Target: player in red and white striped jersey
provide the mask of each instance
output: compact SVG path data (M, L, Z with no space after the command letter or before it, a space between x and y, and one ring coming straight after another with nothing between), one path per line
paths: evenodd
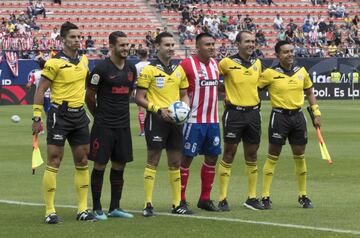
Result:
M190 106L191 110L190 117L183 129L184 140L183 157L181 164L181 181L182 187L181 196L182 204L187 205L185 192L189 175L189 168L194 157L199 154L205 157L203 165L201 169L201 194L197 206L202 209L209 211L218 211L210 198L210 194L215 174L215 167L218 156L221 152L220 131L218 113L218 87L220 83L219 76L218 63L211 57L215 55L215 40L213 36L207 33L202 33L196 36L196 44L197 54L190 57L182 61L180 65L185 71L189 84L188 93L190 100Z

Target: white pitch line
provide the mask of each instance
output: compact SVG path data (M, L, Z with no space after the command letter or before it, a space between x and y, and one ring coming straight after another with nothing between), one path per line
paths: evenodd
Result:
M318 231L351 234L356 235L360 235L360 231L356 230L352 230L336 229L324 227L317 227L301 225L277 223L262 221L246 220L234 218L214 217L201 216L191 215L180 215L168 213L160 212L156 212L155 215L168 216L186 218L193 219L222 221L233 222L251 224L271 226L289 228ZM8 200L0 200L0 203L5 204L17 205L28 206L45 206L45 204L16 201ZM56 207L67 208L77 208L77 206L71 205L56 205ZM129 210L129 212L136 213L142 213L141 211Z

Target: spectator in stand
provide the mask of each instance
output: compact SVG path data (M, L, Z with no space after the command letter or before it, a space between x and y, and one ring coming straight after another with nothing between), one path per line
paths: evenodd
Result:
M95 43L93 39L92 41L92 37L93 36L89 35L87 40L85 42L85 47L88 53L89 53L94 50L95 50Z
M337 51L337 47L334 41L332 41L330 46L328 46L328 56L332 57L336 57Z
M224 41L220 47L219 46L217 57L219 59L221 59L228 56L229 54L228 47L227 47L225 42Z
M232 42L235 42L237 34L238 34L238 30L237 32L235 28L233 28L228 35L228 39Z
M309 57L309 54L306 48L303 43L298 43L295 45L294 52L295 57Z
M309 33L309 41L311 45L315 45L318 44L319 40L319 35L317 31L313 28Z
M280 18L280 14L276 14L276 16L274 20L274 29L277 30L282 30L284 29L283 24L283 20L281 16Z
M311 31L312 27L312 25L308 22L310 21L306 21L304 25L302 27L303 32L306 39L307 39L310 31Z
M292 30L290 26L287 26L287 30L285 32L285 40L291 43L294 43L295 39L295 34L293 30Z
M257 3L261 5L266 4L264 5L268 5L268 0L256 0Z
M51 39L54 40L60 35L56 26L55 28L54 26L53 31L51 34Z
M304 21L304 25L307 21L312 25L314 24L314 18L309 14L307 14L306 17L305 16L303 23Z
M166 11L170 11L172 7L171 6L171 0L164 0L164 8L168 10Z
M182 20L179 26L178 27L179 41L181 44L185 44L184 43L187 38L186 32L187 22L189 21L185 20ZM146 37L146 46L149 47L153 44L152 39L151 42L148 38L148 34ZM151 35L150 38L151 40Z
M350 30L351 29L353 24L352 23L352 19L351 17L347 15L348 16L344 17L344 24L345 25L341 26L347 30Z
M327 23L326 25L325 19L320 16L318 19L319 31L324 32L326 32L328 28Z
M342 2L339 2L339 3L336 8L335 13L335 17L342 18L347 15L346 12L345 6L344 6Z
M359 19L358 15L355 15L354 19L352 21L353 24L356 29L360 29L360 17Z
M266 0L268 1L268 5L271 6L271 4L278 5L272 0Z
M277 40L279 41L283 41L287 38L286 37L284 29L280 29L279 34L278 32Z
M265 36L265 35L261 29L260 30L259 29L255 35L256 39L255 39L256 41L256 45L259 46L267 46L267 42Z
M181 14L182 14L182 20L185 21L190 21L190 9L187 5L183 10Z
M202 27L202 30L203 32L211 34L210 29L210 27L207 21L206 20Z
M152 32L152 37L153 43L155 40L156 37L158 37L156 36L160 34L160 28L156 28L156 31Z
M164 10L165 6L164 5L164 0L156 0L157 7L160 11L160 12Z
M29 24L30 28L34 30L39 31L40 29L40 28L36 23L35 21L37 20L37 17L32 17L34 18L30 19Z
M179 10L181 3L180 5L180 0L171 0L171 6L172 10L177 11Z
M235 29L237 25L236 21L230 14L228 21L228 23L227 30L230 31L233 29Z
M220 23L227 27L228 25L229 18L227 17L225 12L223 11L222 10L222 14L220 18L218 19L220 19Z
M192 40L195 38L195 29L194 25L191 24L191 22L188 22L186 28L186 38Z
M34 14L32 15L36 16L40 14L43 14L44 18L46 18L46 10L44 4L43 5L42 0L38 0L35 4L34 9Z
M256 30L256 26L253 22L252 18L250 18L250 17L247 13L246 16L244 19L245 30L251 31L251 32Z
M328 5L328 13L330 17L334 17L336 16L336 12L337 6L333 1L334 0L330 0L329 4Z
M215 21L214 20L210 26L210 34L214 36L216 38L220 38L221 36L219 29L219 24Z
M238 49L234 42L231 42L229 47L228 48L228 53L229 51L228 55L234 55L238 53Z
M336 27L336 26L333 21L334 20L330 20L329 24L327 26L327 31L335 31Z
M10 34L14 32L15 30L15 24L11 23L13 22L9 20L5 26L6 30L6 32L9 32Z
M107 56L109 51L108 47L106 42L104 41L102 46L99 50L99 51L101 54L101 55L103 58Z
M149 47L153 44L152 34L151 31L148 31L145 37L145 44L148 48ZM179 30L179 27L183 24L180 24L178 28ZM180 30L179 33L180 35ZM185 28L186 30L186 27Z
M34 15L34 11L35 9L32 1L29 1L26 11L27 14L30 20Z
M334 31L333 32L333 40L337 46L341 44L341 34L340 30L336 27Z
M19 23L18 23L15 25L16 29L17 32L22 35L23 33L24 35L29 27L30 29L29 25L26 24L24 20L20 20Z
M294 32L295 32L298 26L296 25L298 24L295 24L293 19L291 17L290 19L290 23L287 24L287 27L291 27L289 28Z
M57 3L61 5L62 1L61 3L61 0L54 0L54 3Z
M135 58L137 55L136 45L135 44L131 44L129 50L129 57L131 58Z

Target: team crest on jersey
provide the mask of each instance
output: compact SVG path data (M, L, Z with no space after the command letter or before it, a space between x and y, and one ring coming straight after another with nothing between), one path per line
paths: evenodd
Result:
M165 77L156 77L156 87L161 88L163 88L165 83Z
M213 144L214 146L218 146L220 142L220 139L217 135L214 139Z
M133 81L133 72L128 72L127 77L129 81Z
M93 74L93 75L91 79L91 84L96 85L100 84L99 83L100 77L98 74Z

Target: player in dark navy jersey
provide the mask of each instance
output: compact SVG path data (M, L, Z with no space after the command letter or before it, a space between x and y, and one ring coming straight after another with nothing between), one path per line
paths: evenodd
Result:
M89 159L94 161L94 167L91 176L91 184L94 214L98 220L105 220L109 217L119 217L132 218L133 215L122 210L119 205L124 181L123 176L125 164L133 160L131 135L130 126L129 99L134 86L134 82L137 76L135 66L127 60L129 50L127 37L125 33L117 31L110 34L109 38L110 56L96 66L89 76L87 84L86 102L89 109L94 118L94 123L91 132L91 139ZM110 173L111 193L111 198L109 211L107 215L103 212L100 200L103 181L104 170L110 158L112 164Z

